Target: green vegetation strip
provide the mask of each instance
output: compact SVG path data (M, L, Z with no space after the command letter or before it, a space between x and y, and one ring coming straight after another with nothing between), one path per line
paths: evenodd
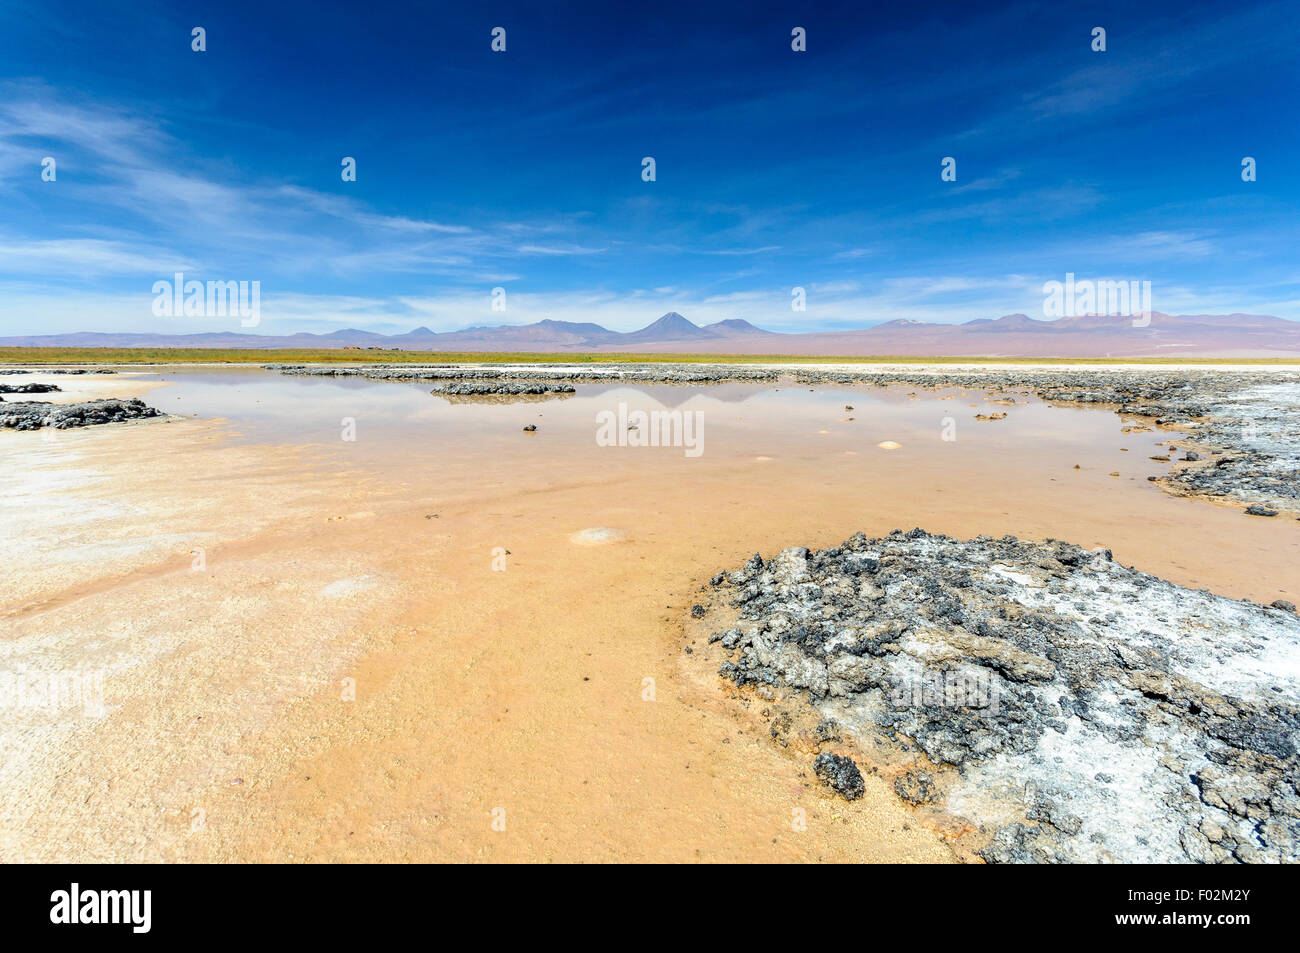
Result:
M312 363L328 364L403 363L433 364L494 363L624 363L829 364L1129 364L1211 365L1224 364L1275 365L1300 363L1300 357L1246 358L1112 358L899 356L887 355L845 355L823 356L768 354L740 355L651 353L453 352L308 349L35 348L0 348L0 365L132 365Z

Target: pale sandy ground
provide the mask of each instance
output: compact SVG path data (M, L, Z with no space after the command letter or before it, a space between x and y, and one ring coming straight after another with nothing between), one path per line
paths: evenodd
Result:
M617 860L946 861L953 850L895 797L887 781L869 775L866 796L852 805L824 793L811 776L809 751L777 748L709 666L682 652L694 591L711 573L789 544L833 545L859 529L875 535L915 525L961 537L987 532L1109 546L1118 559L1184 584L1263 601L1294 597L1299 541L1294 526L1160 493L1141 478L1137 437L1119 438L1073 471L1078 446L1003 421L972 426L1006 427L994 453L920 442L901 432L902 449L886 453L841 418L751 454L763 430L714 431L706 454L592 446L589 420L566 422L558 405L546 405L540 434L485 436L483 453L422 470L377 453L340 454L335 447L243 444L224 421L176 419L44 434L0 434L0 522L7 553L0 599L0 671L102 671L104 710L5 708L0 726L0 860L371 861L434 860ZM615 527L627 538L602 546L575 545L570 535L588 527ZM135 389L166 410L168 391ZM493 571L494 549L508 549L505 572Z

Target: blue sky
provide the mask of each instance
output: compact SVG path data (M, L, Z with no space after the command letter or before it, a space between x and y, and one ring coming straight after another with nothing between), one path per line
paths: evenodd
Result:
M8 0L0 10L0 333L241 330L230 318L156 318L151 285L181 269L189 279L261 281L263 334L359 327L386 332L566 318L632 330L673 309L700 323L735 317L777 330L832 330L899 318L954 322L1021 311L1040 318L1046 280L1151 280L1156 311L1269 313L1300 320L1300 20L1293 3L935 4L655 4L59 3ZM808 52L790 50L792 27L806 27ZM357 182L341 181L341 157L357 158ZM957 182L940 181L942 157L957 159ZM1258 181L1241 181L1242 157L1257 159ZM506 53L490 50L492 27L506 28ZM193 26L206 28L207 52L191 51ZM1093 26L1106 28L1107 52L1091 50ZM655 157L657 181L641 181L642 157ZM491 311L491 289L506 288L506 312ZM790 309L793 287L806 288L807 311ZM41 180L43 157L56 158L56 181Z

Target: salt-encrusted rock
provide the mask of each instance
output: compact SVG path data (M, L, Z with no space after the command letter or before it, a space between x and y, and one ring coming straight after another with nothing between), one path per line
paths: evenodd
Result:
M574 393L575 389L571 384L542 382L527 383L499 381L495 382L458 382L436 385L431 389L431 393L438 395L457 396L509 396L559 394Z
M859 533L836 548L814 552L791 546L767 562L757 555L706 593L740 610L736 625L708 637L731 653L720 673L741 685L782 686L804 692L820 717L831 719L865 751L909 763L895 784L900 797L960 816L984 830L987 861L1271 862L1300 860L1300 755L1300 617L1288 611L1183 588L1114 562L1110 554L1055 541L1034 544L1009 537L961 541L916 530L871 540Z
M470 366L405 364L397 365L320 366L316 365L265 365L269 369L295 376L356 376L381 380L561 381L570 383L612 381L677 384L708 384L732 381L776 381L781 375L777 370L736 365L711 365L633 364L610 362L576 369L531 365L478 365Z
M45 402L6 402L0 409L0 426L20 430L34 430L46 427L62 429L119 422L134 419L160 416L160 412L136 398L95 400L66 404L56 404Z
M26 368L4 368L0 370L0 375L21 375L35 373L59 375L116 374L116 370L109 368L42 368L38 371Z
M814 762L814 772L823 783L835 790L848 800L855 800L861 797L865 790L865 784L859 769L850 758L830 753L824 753L817 756Z
M0 384L0 393L42 393L57 392L62 389L55 384L35 383L14 385L8 384Z

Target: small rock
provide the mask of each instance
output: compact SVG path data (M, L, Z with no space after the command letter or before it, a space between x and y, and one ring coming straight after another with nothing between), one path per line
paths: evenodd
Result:
M912 770L894 780L894 791L903 799L914 805L918 805L932 801L936 798L938 792L931 775L924 771Z
M856 765L850 758L829 753L824 753L817 756L814 763L814 771L822 783L834 789L848 800L855 800L861 797L866 789L861 773Z

